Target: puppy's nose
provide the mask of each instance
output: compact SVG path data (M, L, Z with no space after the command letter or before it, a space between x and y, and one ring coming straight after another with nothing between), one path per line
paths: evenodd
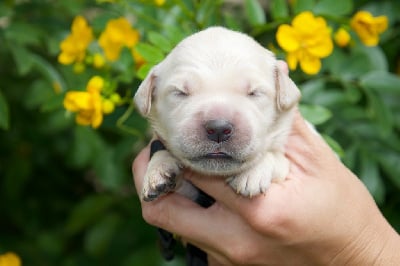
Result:
M231 136L233 132L233 126L229 121L221 119L217 119L219 120L208 120L204 126L205 127L208 139L219 143L228 140Z

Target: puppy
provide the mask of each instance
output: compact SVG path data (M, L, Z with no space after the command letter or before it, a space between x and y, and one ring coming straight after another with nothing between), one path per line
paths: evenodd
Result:
M150 161L144 180L142 200L151 201L163 194L175 190L179 186L188 187L187 183L182 183L180 176L183 168L188 168L198 173L225 178L227 183L238 193L244 196L251 197L265 192L273 179L282 180L288 174L289 164L284 155L284 147L292 123L295 107L300 98L300 92L294 83L278 66L277 61L273 54L247 35L220 27L212 27L189 36L179 43L162 62L152 68L148 75L138 88L134 98L138 111L149 120L154 131L154 138L159 140L165 145L166 149L155 153Z

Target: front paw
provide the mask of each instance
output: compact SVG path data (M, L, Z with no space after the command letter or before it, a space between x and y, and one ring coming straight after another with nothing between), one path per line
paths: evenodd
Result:
M269 187L271 183L271 176L267 174L259 175L252 175L249 173L245 173L240 175L228 178L227 183L233 188L235 192L246 197L252 197L261 194L265 193Z
M154 156L150 162L144 179L144 183L142 193L142 199L145 201L152 201L156 199L160 196L174 190L176 186L177 178L181 172L181 167L177 160L170 155L166 156L161 156L161 154L156 154L159 156Z
M289 163L283 154L269 154L258 164L250 169L236 176L228 178L227 182L237 193L247 197L250 197L265 193L269 187L272 180L283 180L287 176L289 169Z

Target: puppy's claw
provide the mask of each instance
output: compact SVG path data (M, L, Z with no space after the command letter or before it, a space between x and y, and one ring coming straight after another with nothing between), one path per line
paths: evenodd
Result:
M143 194L142 196L142 200L146 202L150 202L155 200L160 194L156 193L149 193L147 194Z

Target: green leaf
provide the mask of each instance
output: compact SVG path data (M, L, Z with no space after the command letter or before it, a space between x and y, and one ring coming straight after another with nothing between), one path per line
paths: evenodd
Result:
M83 126L76 126L74 129L74 141L70 150L69 159L69 163L76 167L87 167L90 163L90 162L94 160L95 156L103 149L105 145L99 134L91 128Z
M0 89L0 128L7 130L9 129L9 109L8 104Z
M198 2L196 14L196 19L197 23L203 27L211 26L216 24L216 16L214 15L216 11L220 2L221 1L209 0L204 0Z
M400 95L400 77L391 73L387 72L379 71L371 71L361 76L360 81L360 85L365 88L374 90L378 92L381 92L386 93L384 92L394 93Z
M314 125L319 125L325 122L330 119L332 115L331 111L321 106L317 105L309 105L301 104L299 107L301 113L304 117L307 120Z
M189 35L189 33L184 31L180 28L175 26L167 26L165 29L167 35L172 44L175 45L177 44L188 35Z
M350 0L320 0L313 9L315 14L326 15L330 16L339 17L351 13L353 8L353 2Z
M362 53L369 61L370 69L373 70L388 71L389 69L387 57L384 52L382 48L379 46L370 47L362 45L360 45L356 47L356 52L358 53Z
M274 20L282 18L285 18L289 16L288 5L287 1L285 0L272 0L270 8L272 17Z
M167 53L171 51L173 47L172 43L164 36L161 34L157 32L152 31L148 33L148 38L150 42L164 52Z
M136 74L138 78L142 80L145 79L145 78L148 74L153 66L154 65L147 64L143 64L139 69Z
M384 149L382 156L378 156L378 158L379 162L383 169L395 186L399 189L400 189L400 154L396 152L392 151L386 149L385 151Z
M116 198L106 195L92 195L87 197L82 201L75 206L70 215L67 221L65 229L67 234L75 234L80 232L97 221L101 217L103 216L114 202Z
M372 67L369 58L363 53L353 53L348 56L346 60L341 60L339 68L337 68L338 72L337 75L339 75L342 81L351 81L358 78L365 73L371 70Z
M85 236L84 243L85 250L90 254L94 256L100 256L105 253L108 248L115 233L122 219L119 215L112 213L103 217L89 230Z
M365 89L366 94L368 98L369 105L372 116L372 117L376 118L377 121L379 126L378 129L381 135L381 137L387 136L391 131L392 130L394 121L392 113L388 106L387 106L379 95L375 92L369 89Z
M28 20L12 20L12 22L9 26L5 28L4 34L10 46L39 46L43 36L45 33L40 26L36 23L32 23L33 21L29 23Z
M265 13L262 6L261 5L258 0L246 0L245 3L245 12L250 25L255 26L261 25L266 23L266 18Z
M17 68L18 74L22 76L27 74L32 68L34 64L33 60L32 59L32 53L30 52L25 48L19 45L15 44L9 47L14 59Z
M41 111L45 112L49 112L61 109L63 105L64 95L62 94L57 94L50 98L45 102L42 105L40 109Z
M51 112L57 110L62 110L63 102L64 98L64 94L60 93L56 93L54 89L51 84L44 79L38 79L34 81L30 87L26 88L26 97L23 98L23 101L26 107L30 109L40 108L40 111L45 112Z
M363 182L371 193L378 204L383 203L385 195L385 187L383 182L379 173L378 166L377 162L369 156L367 150L361 154L361 162L360 177Z
M347 83L349 84L344 84L345 88L346 88L344 94L345 97L348 103L355 104L360 101L363 95L362 94L362 90L358 89L360 88L351 83Z
M331 137L325 134L321 134L324 139L336 154L341 158L345 155L345 152L339 143Z
M297 14L303 11L312 10L315 5L315 0L298 0L294 1L294 13Z
M338 89L329 88L329 90L323 91L315 95L315 104L324 106L328 108L334 108L341 105L346 104L348 104L345 94Z
M306 82L299 85L299 87L301 91L302 97L302 101L306 103L314 103L315 98L315 94L316 95L322 92L326 87L326 80L322 78L319 79L317 78L313 79L311 79Z
M42 57L36 54L32 54L31 57L32 62L35 68L36 69L45 77L46 77L49 82L52 86L56 86L59 90L59 92L62 92L66 90L66 84L60 73L57 71L55 67Z
M138 43L135 47L134 49L144 58L146 62L155 64L161 62L164 58L164 53L158 48L152 45L144 43Z
M238 31L243 31L243 30L242 26L238 20L236 15L228 13L224 14L223 13L225 24L227 27L227 28Z
M98 153L94 161L94 169L98 180L103 187L107 190L118 190L122 184L122 167L115 161L115 157L114 150L108 147L104 147L100 153Z

